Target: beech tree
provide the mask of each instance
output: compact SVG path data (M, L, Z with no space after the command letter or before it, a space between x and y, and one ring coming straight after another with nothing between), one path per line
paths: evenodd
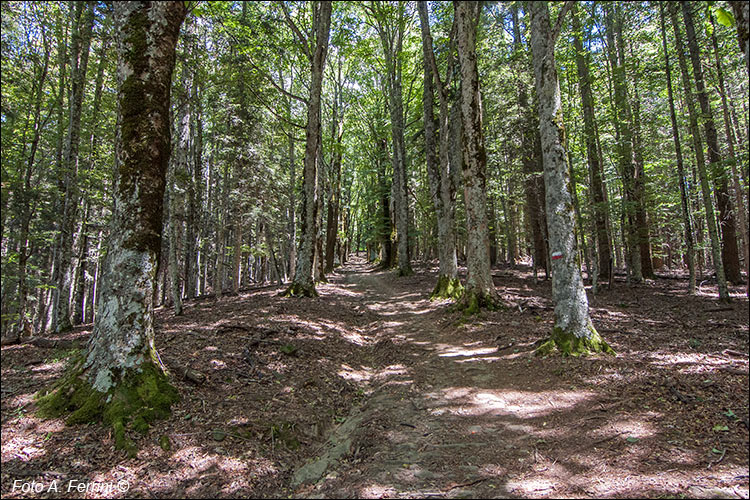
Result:
M563 124L559 84L555 64L554 46L566 8L560 12L554 31L550 25L547 2L530 2L532 49L536 89L539 101L539 118L543 155L548 229L552 266L552 290L555 307L555 326L550 339L538 348L537 353L546 354L557 348L565 354L578 355L596 352L614 353L607 343L603 341L594 327L589 316L588 301L584 288L577 256L575 219L570 190L570 168L564 146L565 129Z
M292 283L285 293L289 296L316 296L314 277L314 269L315 245L318 234L318 198L321 194L318 190L318 165L321 144L321 113L320 109L323 74L328 47L332 6L330 1L314 2L313 9L313 34L308 37L302 33L285 10L286 19L292 28L310 63L312 79L307 103L307 117L303 179L303 192L300 241L294 277Z
M486 164L487 158L483 135L482 114L482 104L478 71L477 67L476 34L481 12L481 3L476 1L454 2L457 44L461 75L461 117L463 132L463 181L466 210L467 242L467 278L464 292L460 300L467 312L475 312L482 307L494 307L498 300L490 269L489 240L486 207Z
M42 399L42 407L52 414L72 410L66 422L94 421L100 418L114 427L116 447L135 450L125 431L130 428L143 432L148 428L148 422L166 415L178 395L168 382L155 346L153 320L155 278L161 243L163 197L170 152L170 90L177 38L187 10L183 2L119 2L115 4L118 63L118 110L116 150L116 171L112 231L102 284L102 296L86 356L52 393Z

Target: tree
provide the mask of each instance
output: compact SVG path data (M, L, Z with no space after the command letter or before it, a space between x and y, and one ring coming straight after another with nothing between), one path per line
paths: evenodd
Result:
M461 1L454 4L458 53L461 75L461 117L463 132L463 180L466 209L467 243L467 276L465 289L460 302L467 312L475 312L482 307L493 307L499 302L490 270L488 229L486 210L486 166L487 158L483 135L482 116L482 106L477 65L476 38L477 27L481 13L481 3L476 1Z
M565 354L580 355L595 352L615 353L607 343L603 341L594 327L589 316L588 303L582 280L577 256L575 219L570 190L570 170L564 145L565 132L562 115L560 91L555 64L554 45L566 8L559 13L555 31L551 29L547 2L530 2L532 47L536 89L539 101L539 116L545 177L547 217L550 250L552 258L552 290L555 307L555 324L551 338L538 348L537 353L546 354L556 348Z
M315 242L318 232L318 179L318 163L321 138L321 114L320 110L322 82L329 37L332 6L330 1L314 2L313 9L313 23L314 39L310 40L303 34L294 23L286 10L284 11L287 21L298 39L310 63L312 79L307 104L307 119L303 179L303 195L301 216L301 231L298 258L294 277L290 286L284 293L288 296L316 296L313 272Z
M66 420L69 424L101 419L113 426L116 446L134 452L134 446L125 433L128 428L143 432L148 429L148 422L167 415L178 394L168 381L155 346L153 321L155 276L161 246L162 212L166 173L170 154L170 88L177 39L186 11L184 2L119 2L115 4L118 63L118 114L116 148L116 175L112 231L102 284L102 296L87 354L41 403L42 410L53 414L73 410Z
M595 107L592 90L592 84L587 55L584 51L581 34L581 26L578 11L580 5L576 4L573 8L572 15L572 24L574 32L574 45L576 52L576 65L583 112L586 153L591 183L592 198L593 202L598 259L598 270L601 277L608 277L612 256L607 221L609 216L605 199L605 189L602 178L601 165L601 160L597 146L597 135L594 116Z
M434 298L459 298L462 292L462 287L458 278L455 236L455 205L455 188L451 174L450 135L450 84L453 62L453 47L449 47L446 81L441 80L435 56L427 9L427 1L418 1L418 8L422 32L424 72L423 106L425 138L425 152L430 191L437 218L439 267L438 281L430 296ZM435 91L433 87L437 87L439 100L439 136L436 130L433 106ZM439 150L435 142L436 136L439 140Z
M676 115L673 95L671 73L666 35L664 8L663 4L660 4L660 17L665 63L665 70L673 138L674 140L680 188L682 213L684 226L685 240L687 248L687 256L689 275L689 280L688 291L690 295L695 294L696 283L695 254L693 236L693 231L688 204L689 200L687 190L679 131Z
M701 55L695 31L691 3L681 2L688 41L688 46L695 80L697 95L700 106L705 138L708 149L709 167L713 174L715 186L715 194L719 211L722 243L721 248L721 256L726 280L735 283L741 282L740 269L734 215L731 208L726 173L723 166L718 145L718 138L711 107L705 87L702 65L700 59Z
M406 4L402 2L389 3L373 2L369 9L376 22L376 27L381 43L386 65L386 84L391 122L391 134L393 151L391 158L393 173L393 193L397 242L398 271L400 276L407 276L413 274L410 262L409 239L409 211L406 163L406 151L404 137L404 129L403 76L402 50L406 27Z

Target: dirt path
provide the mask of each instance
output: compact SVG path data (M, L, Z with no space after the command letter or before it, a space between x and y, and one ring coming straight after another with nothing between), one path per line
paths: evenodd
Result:
M443 302L430 302L427 297L435 279L434 269L419 269L417 275L400 279L391 271L377 271L357 260L331 274L331 283L318 286L319 299L279 298L280 286L253 287L236 296L186 301L184 315L175 318L169 308L157 310L157 342L162 357L176 374L181 366L201 371L207 379L199 385L175 376L182 399L169 419L157 423L145 436L135 436L141 451L132 460L114 448L110 429L103 426L66 426L62 420L41 421L34 414L33 394L61 375L68 352L24 344L2 348L2 494L3 498L80 497L77 491L38 495L14 489L15 482L85 480L114 485L125 479L129 490L85 493L87 498L322 497L396 498L521 497L527 498L672 497L748 498L748 303L737 287L732 305L718 307L709 285L696 297L685 296L683 280L663 278L630 288L621 283L590 298L594 323L619 356L575 359L533 357L533 343L550 332L553 319L548 281L534 285L528 270L495 269L495 285L511 308L466 319ZM65 338L86 341L89 324Z

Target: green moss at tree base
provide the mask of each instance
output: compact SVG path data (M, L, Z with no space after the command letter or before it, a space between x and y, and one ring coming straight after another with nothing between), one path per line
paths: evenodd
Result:
M318 293L315 289L314 285L307 286L297 283L292 283L285 291L280 294L281 296L286 297L318 297Z
M449 299L458 300L464 292L464 288L459 279L457 278L451 278L445 275L441 275L438 279L438 281L430 296L430 300L441 299Z
M179 394L158 366L150 362L143 363L137 371L125 373L118 379L119 383L105 393L95 390L87 378L84 368L84 359L80 354L72 358L66 373L48 391L37 393L38 415L43 418L54 418L66 415L66 424L92 423L101 422L112 426L116 449L125 449L131 457L138 451L136 445L128 436L128 431L133 430L143 434L147 432L152 422L170 416L170 406L179 400Z
M564 356L585 356L596 353L603 353L612 355L616 355L615 351L603 340L591 324L589 327L592 334L588 337L579 337L570 332L567 332L558 327L554 328L551 336L536 349L535 354L539 356L546 356L557 350Z
M453 307L455 310L463 312L464 316L469 316L477 314L483 309L493 311L501 309L503 306L497 297L493 297L489 295L480 293L475 290L470 290L464 289L460 298Z

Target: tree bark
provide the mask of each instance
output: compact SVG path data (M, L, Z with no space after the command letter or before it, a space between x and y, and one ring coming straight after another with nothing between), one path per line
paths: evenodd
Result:
M323 73L328 46L332 8L330 0L313 4L313 28L315 32L315 50L310 52L311 76L310 93L308 98L307 111L306 142L303 175L303 194L301 220L301 233L298 259L293 282L286 291L286 295L316 296L313 270L315 241L317 236L318 204L318 151L321 146L320 141L321 114L320 109Z
M555 325L551 339L538 348L539 354L546 354L556 347L566 354L577 355L600 351L613 353L612 349L602 340L593 325L589 316L588 302L583 285L576 249L575 222L570 183L570 170L564 145L564 126L559 84L555 64L553 35L550 24L547 2L530 2L532 47L536 89L539 101L539 117L543 156L549 241L552 258L552 290L555 307Z
M59 272L55 297L56 332L68 331L72 326L70 319L70 304L73 274L72 252L73 248L73 235L79 201L78 182L78 164L81 116L88 58L94 18L95 2L85 2L76 4L76 16L72 35L71 58L71 90L69 102L69 120L63 155L63 164L65 180L65 195L61 225L60 242Z
M726 280L735 283L741 283L741 277L734 216L732 211L725 168L721 164L722 160L718 145L718 138L713 116L705 86L698 42L695 31L690 2L681 2L688 41L688 46L695 79L697 95L700 106L706 141L708 148L709 167L713 173L717 205L719 209L722 243L721 254Z
M463 130L463 178L467 225L467 276L466 285L461 301L469 312L474 312L483 306L494 306L498 301L490 269L488 230L486 212L486 163L487 159L482 126L482 105L477 64L476 37L478 23L481 12L481 3L474 1L454 2L458 55L462 80L461 87L461 115Z
M437 219L439 271L438 282L431 295L433 297L457 298L460 291L460 283L457 276L457 262L455 241L454 214L455 188L450 174L451 168L450 141L450 110L449 81L441 82L435 57L427 10L427 2L419 1L418 6L421 27L424 64L424 81L423 104L425 136L425 150L430 193ZM439 135L435 125L434 104L435 87L437 87L440 106L439 113ZM449 71L452 61L453 46L450 46Z
M693 238L693 233L688 202L689 202L689 195L687 191L682 153L679 132L674 103L672 85L672 81L667 42L663 2L660 6L660 17L665 63L665 69L673 137L675 146L676 158L681 196L681 202L683 221L685 232L685 240L687 248L687 256L689 275L689 280L688 293L693 296L696 291L695 249Z
M714 266L716 273L720 300L728 300L729 298L723 263L719 237L706 168L704 153L698 123L698 117L695 109L690 78L677 16L677 5L669 2L668 7L671 20L673 25L677 50L683 85L685 92L685 99L688 110L690 131L693 138L694 149L696 158L696 165L701 188L706 220L711 244L711 248Z
M118 61L118 116L116 132L116 172L112 232L101 287L101 296L85 365L90 383L97 392L106 393L138 377L146 364L160 364L154 343L153 290L161 243L163 198L170 151L170 89L177 37L186 12L184 2L117 2L115 8Z
M616 111L616 120L619 125L619 129L617 149L618 163L624 191L623 210L626 222L627 260L630 279L638 283L643 280L642 272L638 228L636 218L636 210L637 202L635 182L635 166L633 160L633 125L632 112L627 94L627 85L625 72L623 44L621 24L622 24L620 6L615 4L616 13L611 13L611 7L607 8L605 16L608 53L612 70L612 82L614 93L614 103Z

